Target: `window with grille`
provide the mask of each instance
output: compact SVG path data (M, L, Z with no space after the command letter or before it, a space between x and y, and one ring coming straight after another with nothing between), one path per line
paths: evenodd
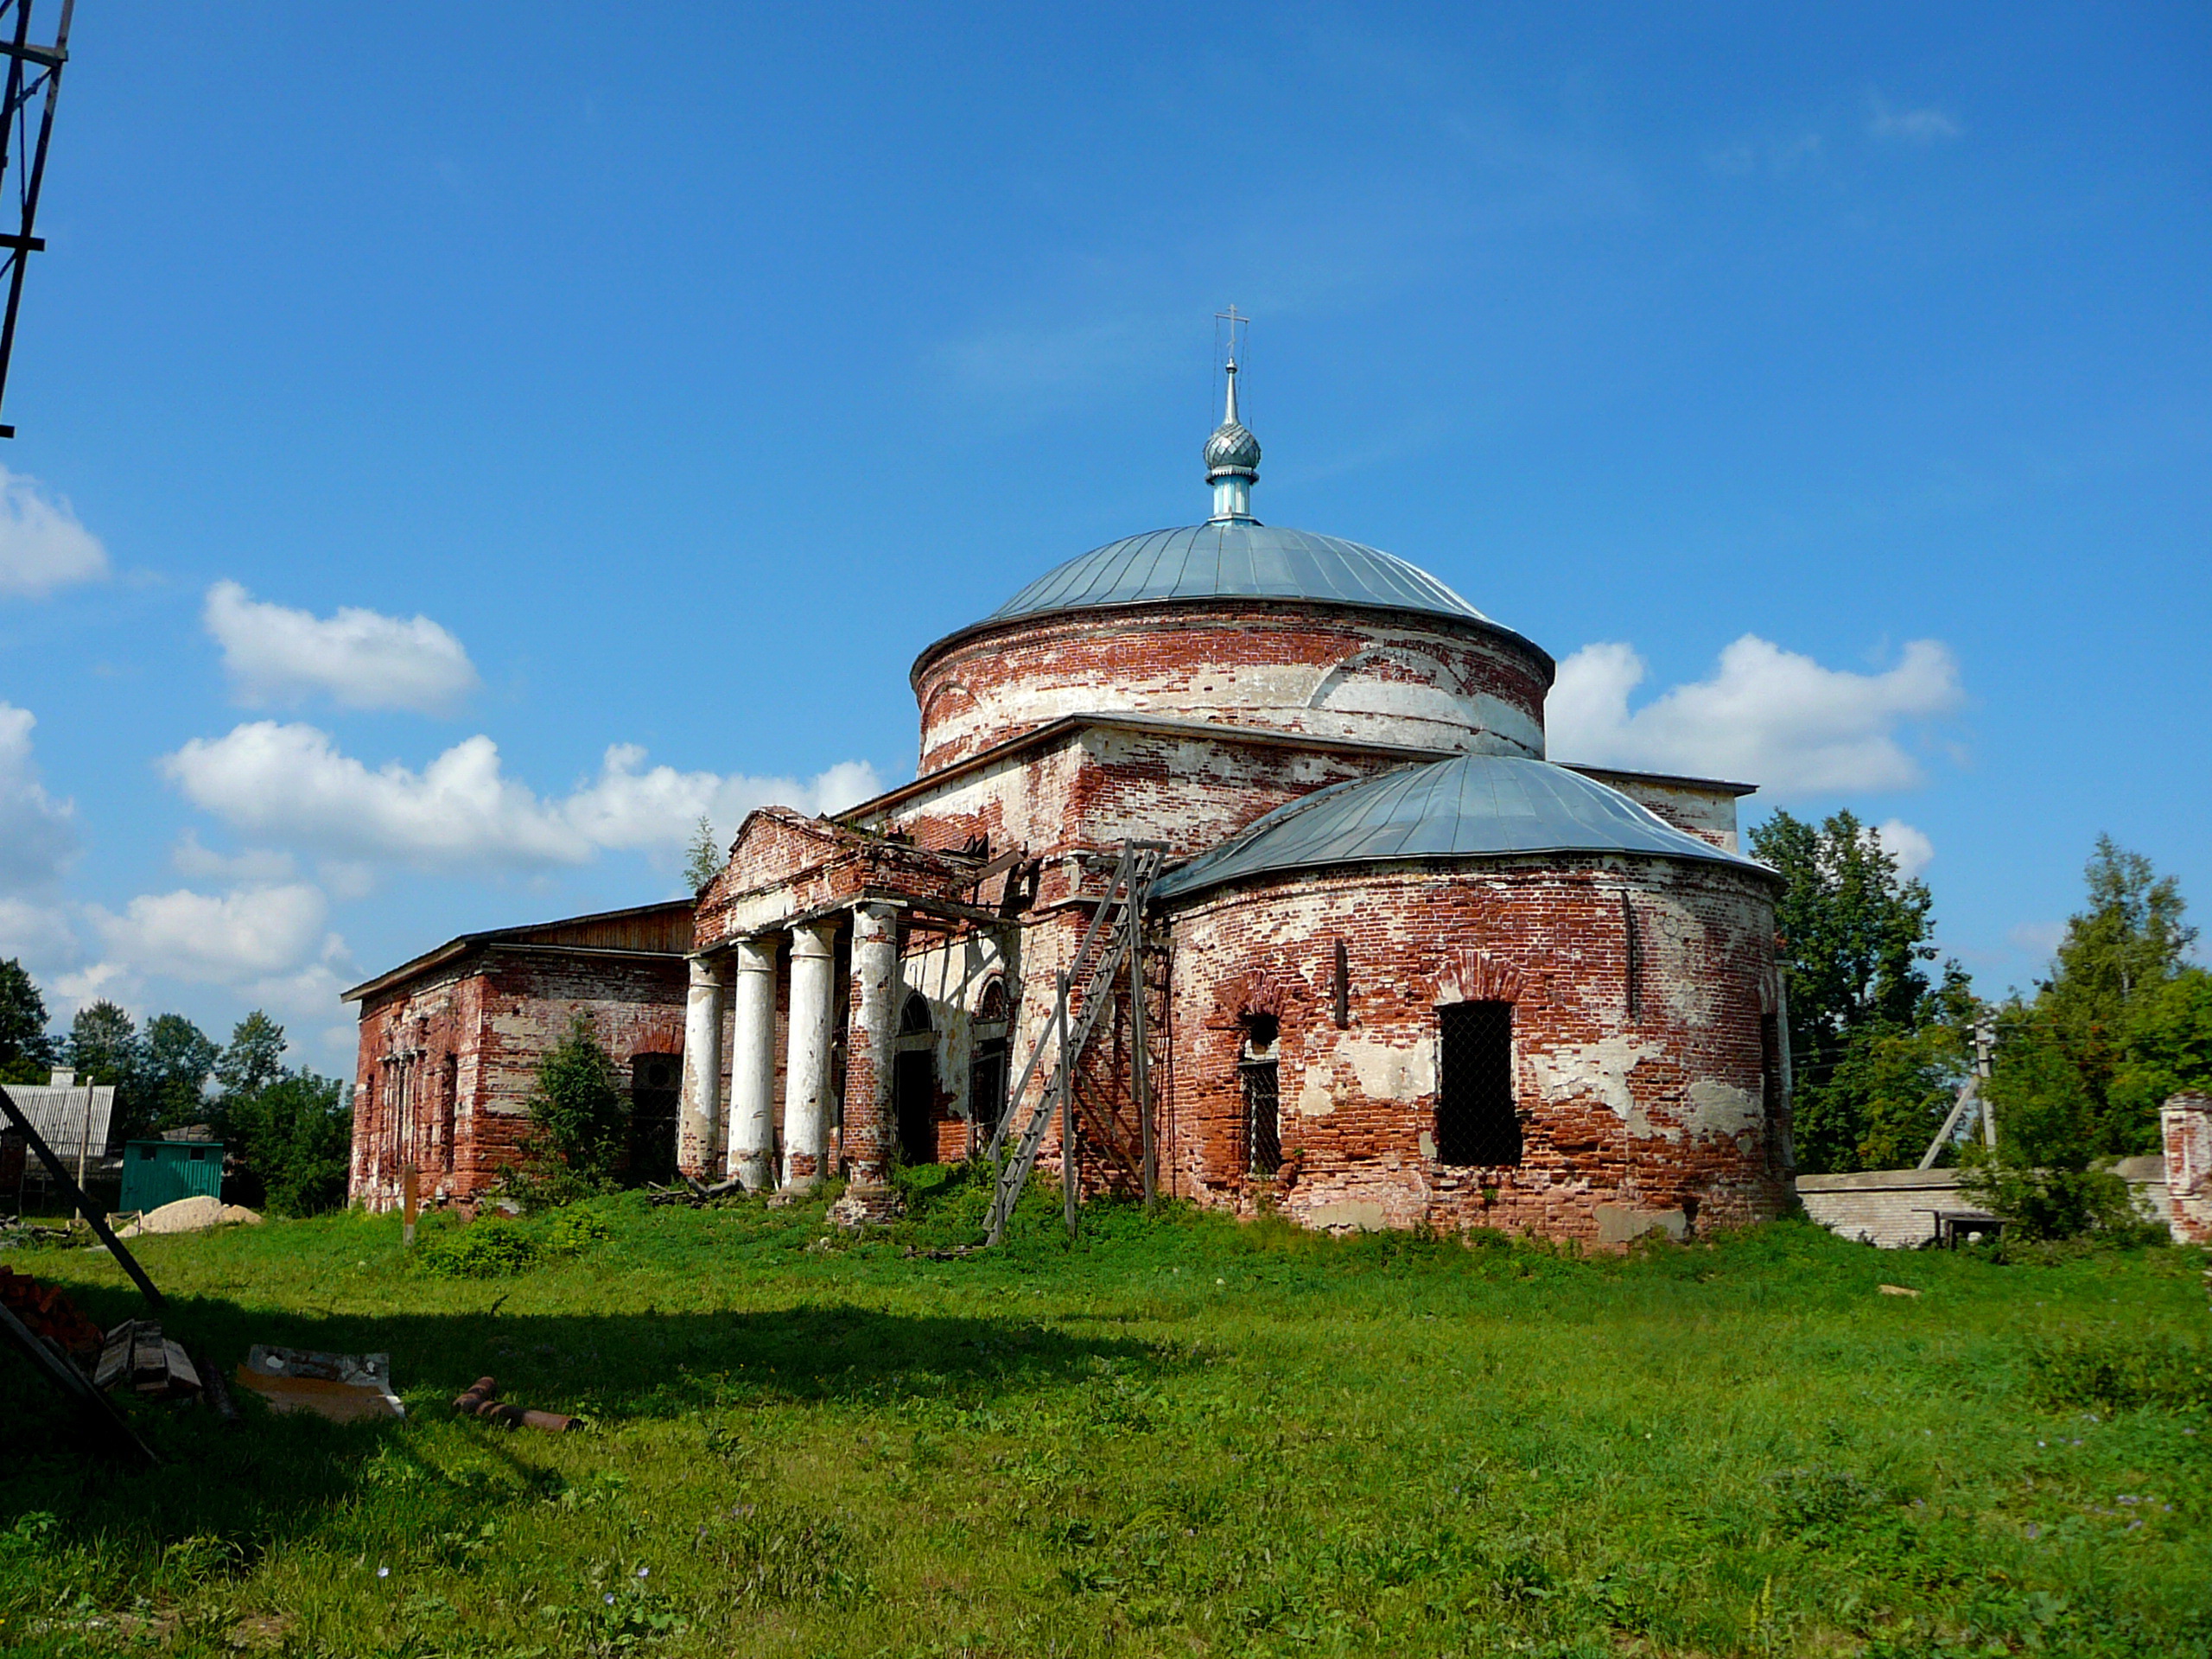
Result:
M1522 1156L1522 1130L1514 1097L1512 1054L1512 1003L1499 1001L1471 1001L1447 1005L1438 1009L1440 1028L1439 1090L1433 1135L1437 1161L1449 1166L1517 1166Z
M1280 1023L1273 1015L1254 1014L1245 1020L1246 1036L1239 1069L1243 1105L1244 1147L1248 1170L1254 1174L1274 1175L1281 1163L1279 1102L1279 1071L1275 1053Z

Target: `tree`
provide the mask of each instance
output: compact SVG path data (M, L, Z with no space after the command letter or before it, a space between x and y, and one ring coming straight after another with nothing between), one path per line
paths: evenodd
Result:
M2031 1001L2016 998L2000 1013L1995 1061L1987 1090L1998 1131L1998 1148L1974 1155L1967 1190L2032 1236L2055 1237L2135 1225L2122 1182L2104 1166L2113 1159L2158 1149L2158 1106L2173 1091L2212 1084L2212 976L2183 960L2196 934L2182 921L2185 907L2176 880L2158 874L2147 859L2119 848L2101 836L2084 872L2089 905L2070 918L2048 978Z
M251 1096L284 1076L285 1033L283 1027L257 1008L235 1025L230 1043L214 1065L214 1072L226 1096Z
M724 867L725 856L719 847L711 818L702 812L697 822L692 839L686 850L685 877L696 893L710 883Z
M210 1111L205 1090L220 1052L197 1026L183 1016L168 1013L149 1021L140 1040L139 1090L152 1128L168 1130L207 1121Z
M352 1147L349 1093L343 1081L284 1067L284 1028L257 1008L235 1025L230 1043L211 1064L222 1090L211 1115L226 1146L240 1165L239 1187L283 1213L305 1214L344 1202Z
M531 1207L563 1203L606 1187L626 1152L629 1104L619 1087L614 1066L586 1015L577 1014L568 1034L541 1058L530 1106L535 1129L525 1151L525 1164L512 1184Z
M1786 978L1795 1088L1794 1123L1800 1166L1809 1173L1847 1171L1913 1161L1936 1132L1965 1067L1974 1002L1961 970L1950 964L1936 986L1922 964L1932 960L1932 896L1923 882L1905 879L1875 831L1844 810L1816 825L1781 811L1751 832L1753 853L1789 880L1777 912Z
M252 1093L225 1100L225 1135L260 1189L265 1204L282 1213L302 1216L340 1205L346 1198L351 1149L351 1116L343 1081L302 1071L285 1073Z
M47 1030L48 1013L38 987L16 958L0 960L0 1081L43 1083L54 1058L54 1045Z

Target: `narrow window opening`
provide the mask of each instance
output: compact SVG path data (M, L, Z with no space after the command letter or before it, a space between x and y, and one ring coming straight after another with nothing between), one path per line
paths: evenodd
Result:
M932 1033L935 1028L928 1001L921 993L909 995L902 1008L899 1034L904 1036Z
M1439 1091L1433 1129L1437 1161L1450 1166L1497 1166L1519 1165L1522 1156L1522 1134L1513 1091L1511 1002L1472 1001L1440 1007L1440 1045Z
M1243 1098L1243 1136L1246 1167L1252 1174L1273 1176L1281 1163L1277 1045L1280 1033L1279 1019L1272 1014L1250 1014L1244 1020L1246 1036L1239 1069Z

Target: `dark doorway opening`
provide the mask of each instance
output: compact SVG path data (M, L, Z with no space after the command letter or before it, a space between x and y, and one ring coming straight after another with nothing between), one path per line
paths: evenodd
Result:
M897 1052L894 1060L893 1089L897 1134L901 1160L911 1166L938 1162L934 1121L936 1083L934 1056L928 1049Z
M1440 1044L1439 1090L1434 1135L1437 1161L1444 1165L1497 1166L1520 1164L1522 1155L1522 1135L1513 1090L1512 1045L1512 1004L1502 1001L1469 1001L1440 1007Z
M629 1174L633 1182L672 1183L676 1178L677 1129L682 1059L680 1055L647 1053L632 1057L632 1066L630 1129L628 1150Z

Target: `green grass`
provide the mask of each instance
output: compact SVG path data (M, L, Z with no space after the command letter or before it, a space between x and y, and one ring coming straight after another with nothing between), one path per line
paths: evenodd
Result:
M827 1245L822 1205L665 1211L609 1199L542 1249L401 1253L397 1221L348 1216L144 1243L143 1262L173 1299L170 1326L233 1363L251 1341L390 1353L409 1420L348 1427L260 1415L226 1431L206 1411L137 1410L163 1468L89 1478L16 1361L0 1377L17 1411L0 1484L0 1649L25 1653L283 1650L341 1655L1821 1654L2212 1654L2212 1412L2207 1412L2202 1254L2159 1249L2005 1266L1969 1255L1878 1255L1798 1224L1622 1259L1391 1236L1333 1243L1274 1224L1095 1206L1074 1249L1055 1237L1044 1195L1001 1254L942 1262L903 1249L966 1238L976 1194L922 1180L937 1203L887 1241ZM557 1438L455 1421L445 1402L487 1371L517 1402L588 1414L592 1433ZM9 1258L64 1284L105 1324L136 1302L104 1255L77 1250Z

